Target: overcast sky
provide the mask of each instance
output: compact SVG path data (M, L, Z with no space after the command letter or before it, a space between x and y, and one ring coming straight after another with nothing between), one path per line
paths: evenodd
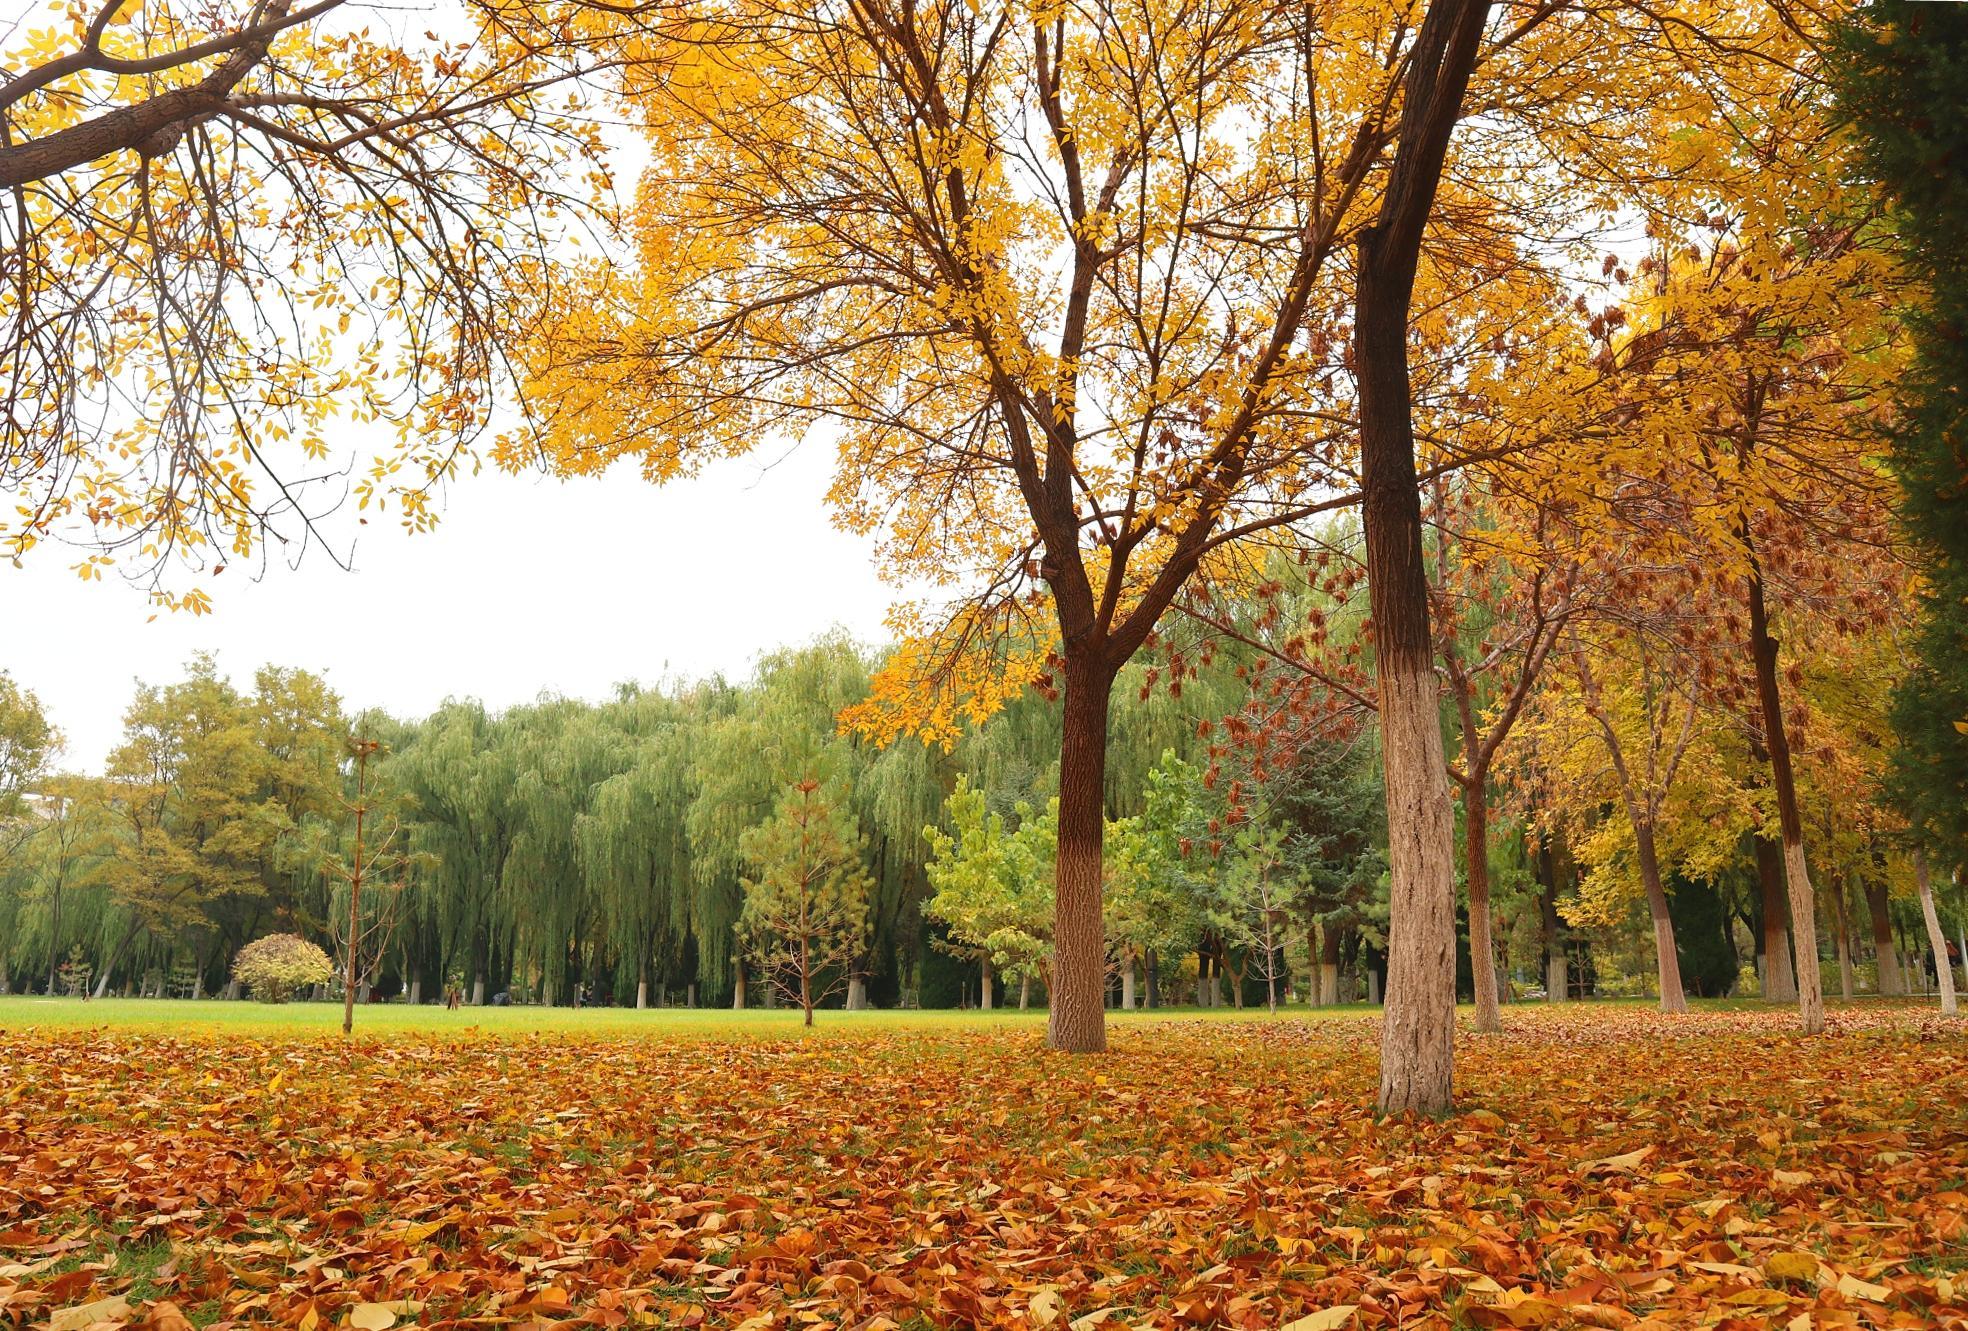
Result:
M768 450L659 490L627 468L601 479L572 482L486 473L457 483L435 533L412 537L381 520L361 529L352 574L311 556L294 572L276 562L259 581L207 579L217 612L200 618L153 611L139 588L114 580L83 584L66 549L43 545L20 571L0 563L0 606L5 608L0 667L38 694L67 738L64 766L93 773L116 742L135 679L167 683L196 651L209 650L242 686L263 662L322 671L352 710L376 704L402 715L423 715L448 696L475 697L496 708L530 700L544 690L584 698L604 698L618 681L745 672L760 652L809 639L837 624L868 641L880 640L891 592L875 578L869 544L832 527L824 501L833 450L818 440L785 456Z

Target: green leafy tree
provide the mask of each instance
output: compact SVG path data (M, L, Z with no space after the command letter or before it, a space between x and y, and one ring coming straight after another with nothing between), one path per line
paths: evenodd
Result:
M850 814L817 777L808 774L782 793L772 817L741 837L741 855L757 875L742 880L745 901L734 929L743 953L781 993L800 1002L807 1027L812 1025L815 1004L848 987L852 967L866 944L871 879L862 865L860 834Z
M952 940L983 963L980 1007L992 1007L993 975L1013 969L1047 971L1052 953L1053 861L1056 843L1056 799L1040 815L1026 802L1016 804L1012 821L988 809L986 795L962 776L945 806L949 829L925 828L932 855L925 871L935 894L925 905L925 912L944 923Z

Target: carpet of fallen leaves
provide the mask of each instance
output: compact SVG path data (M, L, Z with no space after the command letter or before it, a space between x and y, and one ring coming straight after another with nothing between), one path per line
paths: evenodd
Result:
M1458 1115L1444 1121L1375 1121L1375 1027L1369 1019L1125 1022L1104 1059L1047 1054L1034 1027L883 1031L803 1040L465 1036L183 1038L128 1030L0 1034L0 1326L463 1326L946 1327L1353 1327L1968 1326L1968 1029L1908 1010L1836 1015L1825 1039L1793 1038L1785 1012L1663 1018L1633 1010L1518 1010L1503 1037L1461 1041Z

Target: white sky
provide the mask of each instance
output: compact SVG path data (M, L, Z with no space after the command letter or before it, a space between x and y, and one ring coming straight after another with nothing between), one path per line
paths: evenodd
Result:
M404 716L424 715L448 696L475 697L496 708L530 700L544 690L598 700L621 681L746 672L760 652L810 639L838 623L863 640L879 641L892 592L875 578L869 543L833 528L823 499L834 452L823 437L793 451L763 447L750 459L718 464L697 479L654 488L626 467L599 479L565 482L484 472L454 485L435 533L409 537L384 517L359 530L352 573L313 552L296 571L274 561L261 580L204 579L217 604L212 615L156 614L139 588L113 578L85 585L71 570L68 550L42 545L19 571L0 562L0 667L37 694L67 738L64 767L95 772L117 740L134 681L170 682L194 652L208 649L242 686L263 662L322 671L351 710L377 705ZM347 536L353 516L331 520L330 531Z

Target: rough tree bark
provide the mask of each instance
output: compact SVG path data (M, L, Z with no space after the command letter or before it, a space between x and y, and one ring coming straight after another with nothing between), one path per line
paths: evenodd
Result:
M1878 974L1878 992L1883 996L1904 996L1906 988L1894 939L1886 886L1882 881L1865 883L1862 890L1867 903L1875 949L1876 967Z
M1558 885L1556 859L1552 853L1548 836L1540 836L1537 854L1537 868L1540 887L1539 904L1542 938L1545 956L1545 977L1546 999L1547 1003L1562 1003L1568 999L1569 969L1564 950L1563 924L1557 910Z
M1360 407L1363 515L1389 829L1391 879L1388 996L1382 1026L1379 1110L1444 1114L1451 1107L1455 964L1453 817L1443 758L1415 461L1407 329L1421 240L1489 12L1489 0L1431 0L1410 51L1395 153L1376 221L1360 235L1354 342Z
M1795 978L1801 1026L1806 1034L1820 1033L1824 1027L1824 1007L1817 946L1815 899L1804 854L1801 822L1777 676L1777 644L1769 631L1763 581L1745 529L1744 542L1750 561L1748 592L1752 654L1755 662L1764 734L1779 811L1783 861L1795 948Z
M1671 916L1659 866L1652 822L1635 817L1634 825L1637 861L1654 929L1661 1011L1669 1013L1686 1013L1688 1009L1678 964L1678 956Z
M1065 675L1052 977L1054 981L1048 1012L1048 1044L1068 1052L1103 1052L1105 1048L1105 948L1102 906L1105 771L1108 735L1108 711L1113 672L1100 662L1072 662L1070 655Z
M1780 846L1760 833L1754 839L1762 912L1762 949L1765 960L1763 995L1766 1001L1786 1003L1796 1001L1798 994L1792 960Z

